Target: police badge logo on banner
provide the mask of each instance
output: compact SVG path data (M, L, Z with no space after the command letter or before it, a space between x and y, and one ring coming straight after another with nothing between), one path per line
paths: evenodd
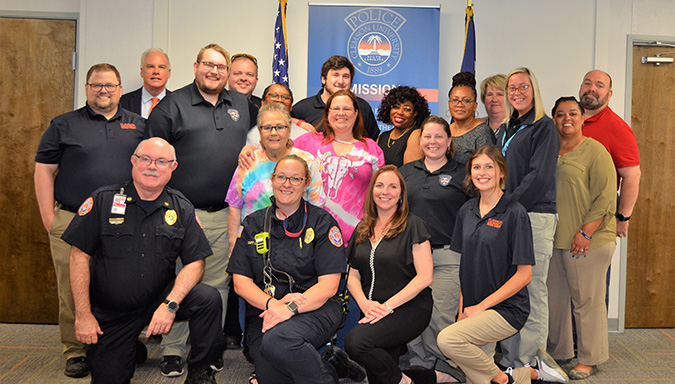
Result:
M348 49L349 57L358 71L368 76L380 76L388 73L394 69L400 61L403 46L398 30L407 20L400 14L387 8L362 8L347 16L344 20L353 31L348 40Z

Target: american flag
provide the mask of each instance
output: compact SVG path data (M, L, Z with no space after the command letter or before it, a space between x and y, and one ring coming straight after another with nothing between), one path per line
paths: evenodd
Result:
M287 85L289 84L288 71L288 50L286 42L286 12L287 0L279 0L279 8L275 25L274 45L273 72L273 82L278 82Z
M465 41L463 58L460 72L469 72L475 74L476 48L475 36L474 13L473 9L471 5L471 0L466 8L465 25Z

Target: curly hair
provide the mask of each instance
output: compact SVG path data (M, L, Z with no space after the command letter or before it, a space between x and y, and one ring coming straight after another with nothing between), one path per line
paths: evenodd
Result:
M413 108L416 115L414 119L414 126L417 127L421 126L422 122L428 118L431 114L426 98L419 93L416 88L407 86L399 86L393 88L388 91L382 100L378 111L377 120L387 124L392 124L390 113L393 106L408 101L413 104Z

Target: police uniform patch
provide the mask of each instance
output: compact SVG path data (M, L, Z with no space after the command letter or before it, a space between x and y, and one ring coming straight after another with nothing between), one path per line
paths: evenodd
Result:
M167 210L165 214L165 220L167 224L171 226L175 224L177 220L177 214L175 210L171 209L172 210Z
M452 178L453 177L447 174L441 174L443 175L439 175L439 184L442 186L448 186Z
M305 238L304 240L306 244L308 244L313 241L315 235L314 232L313 228L308 228L305 233Z
M93 199L92 197L88 197L82 204L79 209L78 212L78 216L83 216L89 213L91 210L93 206Z
M333 226L329 231L328 235L329 239L329 240L334 246L338 247L342 247L343 245L343 240L341 232L337 226Z
M237 122L239 120L240 116L238 110L234 109L228 109L228 113L231 117L233 121Z
M123 223L124 222L124 218L122 217L118 217L116 218L109 218L109 223L113 225L119 225Z

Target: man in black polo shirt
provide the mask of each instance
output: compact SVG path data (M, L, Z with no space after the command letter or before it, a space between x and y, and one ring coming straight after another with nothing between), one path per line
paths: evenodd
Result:
M63 235L63 239L72 246L70 257L71 282L76 310L76 333L78 340L88 345L87 352L93 383L102 384L129 383L134 373L136 352L136 339L144 327L149 326L145 337L167 333L175 320L189 320L192 333L190 354L188 358L189 373L186 384L216 384L210 365L223 355L224 341L222 330L222 305L219 293L215 288L199 283L204 271L204 259L212 253L190 202L179 192L165 187L178 164L174 148L163 139L153 138L140 143L131 158L133 181L100 188L92 193L80 207L77 214ZM176 260L180 256L183 267L176 276Z
M321 79L323 86L317 95L303 99L294 105L291 114L292 117L306 121L316 127L322 117L326 102L333 93L342 90L350 90L351 85L354 75L354 66L346 57L342 56L334 55L327 60L322 66L321 73ZM367 134L371 139L376 140L380 133L379 128L371 107L369 103L361 98L357 97L359 108Z
M170 183L171 187L181 191L194 205L214 254L207 258L203 282L218 289L222 296L224 320L228 298L230 277L227 273L229 243L227 231L228 208L224 200L233 174L237 166L237 157L245 142L248 131L255 123L257 110L244 94L236 92L229 92L225 89L230 63L230 54L217 44L211 44L201 49L193 66L195 77L194 82L168 95L153 111L149 118L146 137L162 137L174 146L182 165L176 170ZM161 373L166 376L177 376L183 373L182 357L185 353L188 334L188 327L184 323L174 325L170 334L164 337L161 348L164 358L161 365ZM222 369L222 365L216 364L213 368Z
M67 360L64 374L71 377L85 377L88 373L84 345L77 340L74 329L75 313L69 277L69 262L70 246L61 239L61 235L72 219L77 208L94 190L104 185L121 182L127 179L131 168L128 158L142 139L145 128L145 119L118 107L122 91L120 76L118 70L110 64L96 64L89 69L85 86L87 102L83 108L55 117L42 137L35 159L35 186L37 199L43 224L49 235L52 255L56 273L59 302L59 324L64 356Z

